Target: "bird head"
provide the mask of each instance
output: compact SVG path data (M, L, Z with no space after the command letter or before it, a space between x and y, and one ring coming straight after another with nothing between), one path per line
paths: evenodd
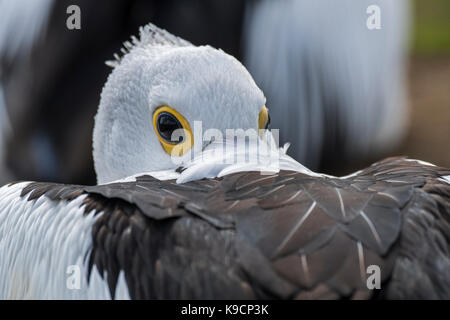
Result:
M222 51L208 46L196 46L150 24L140 29L140 37L125 43L122 57L116 56L116 60L108 63L113 68L102 91L100 104L95 120L93 139L93 154L98 183L106 183L144 172L173 169L177 168L180 162L175 159L186 157L195 152L200 152L209 142L202 133L212 129L225 133L227 129L262 129L267 125L268 117L264 96L246 69L238 60Z

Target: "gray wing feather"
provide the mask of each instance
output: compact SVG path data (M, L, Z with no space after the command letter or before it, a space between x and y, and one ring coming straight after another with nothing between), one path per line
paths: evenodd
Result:
M195 181L183 184L160 180L147 176L138 177L136 181L89 187L36 183L28 185L21 194L30 194L29 199L46 196L58 201L71 199L85 193L85 210L101 212L92 230L93 246L89 257L91 269L94 264L107 279L110 289L114 293L119 273L123 269L132 298L386 298L450 298L450 185L440 178L450 174L450 170L421 164L398 158L392 158L379 162L353 176L345 178L315 177L287 171L262 179L258 172L238 173L216 179ZM366 287L366 267L374 264L381 268L382 290L372 291Z

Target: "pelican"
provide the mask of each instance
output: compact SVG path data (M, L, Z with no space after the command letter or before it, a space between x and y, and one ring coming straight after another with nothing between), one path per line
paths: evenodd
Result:
M98 184L93 186L69 185L39 182L16 182L3 186L0 191L0 299L253 299L266 298L289 299L404 299L450 299L450 170L420 161L401 158L388 158L346 177L336 177L313 172L286 155L286 146L278 148L274 134L267 130L269 118L264 95L245 68L235 58L209 46L196 46L150 24L141 28L139 38L134 37L124 44L123 55L107 63L113 68L102 91L93 134L93 154ZM256 139L232 139L233 147L229 148L228 130L235 132L256 132ZM377 270L379 279L372 282Z
M372 161L380 158L404 137L408 116L404 86L404 72L409 6L409 0L341 0L338 7L333 0L308 1L303 0L229 1L225 4L220 0L201 0L192 10L190 18L177 19L184 7L177 2L153 0L141 6L139 1L115 1L108 12L116 12L127 25L124 30L106 14L98 17L98 24L88 27L90 34L99 34L96 44L106 49L116 46L116 38L140 20L132 11L124 9L138 5L141 12L146 12L175 32L183 32L189 39L202 44L214 42L217 46L235 54L242 54L242 60L270 102L273 127L284 129L280 132L280 141L293 143L288 153L310 169L336 174L363 167ZM52 0L0 1L0 74L12 126L17 133L6 140L5 151L7 165L15 177L64 182L93 183L95 179L89 155L92 121L82 121L93 117L97 104L97 89L83 91L84 87L101 88L107 69L96 61L104 61L101 50L94 55L89 52L91 37L76 37L80 31L60 27L61 19L70 16L67 12L69 4ZM367 8L374 5L379 6L381 14L381 29L369 30L366 25ZM85 17L97 13L97 6L85 1L76 1ZM58 117L60 121L53 121L53 117L45 116L49 112L54 115L59 105L64 105L64 115L75 113L76 117ZM76 140L69 134L56 134L68 126L77 131ZM80 99L67 99L68 92ZM85 48L81 50L71 50L71 46ZM53 72L56 65L61 72ZM85 77L90 81L76 81ZM89 56L90 64L84 63Z

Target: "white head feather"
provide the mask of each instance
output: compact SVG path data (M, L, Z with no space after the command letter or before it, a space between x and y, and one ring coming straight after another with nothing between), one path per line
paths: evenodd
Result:
M213 127L224 132L227 129L258 129L258 115L265 102L264 96L242 64L233 57L221 51L208 46L197 47L150 24L140 29L140 39L133 38L131 43L125 43L124 56L108 64L114 67L102 91L99 109L95 119L95 125L93 137L93 154L98 183L106 183L144 172L172 169L177 168L169 155L164 151L156 135L152 121L153 111L163 105L168 105L183 115L190 124L197 120L203 121L203 131Z

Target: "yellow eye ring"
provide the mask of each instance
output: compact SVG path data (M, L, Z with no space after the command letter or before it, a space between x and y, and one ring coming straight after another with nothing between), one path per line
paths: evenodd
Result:
M192 148L194 142L191 128L188 121L176 110L168 106L161 106L153 113L153 125L157 136L164 150L170 155L175 157L184 155L186 153ZM171 139L178 138L178 141ZM181 133L178 129L182 129Z
M258 128L259 130L264 129L268 129L268 127L270 123L270 118L268 110L269 109L265 106L264 105L260 112L258 118Z

